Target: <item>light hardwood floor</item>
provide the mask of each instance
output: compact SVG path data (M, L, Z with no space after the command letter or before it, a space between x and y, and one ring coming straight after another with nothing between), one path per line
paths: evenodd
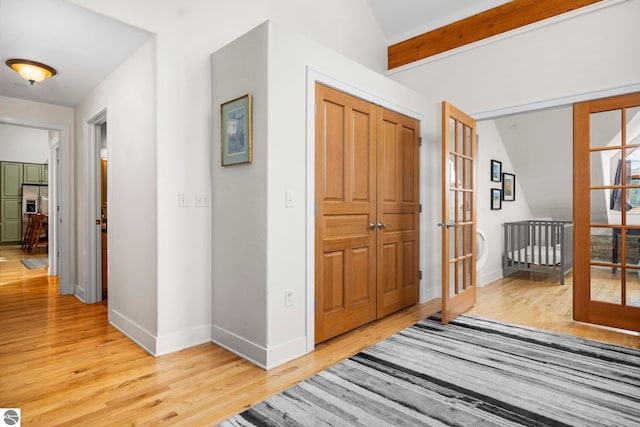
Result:
M212 425L342 360L439 310L439 300L409 308L317 346L316 351L284 365L266 372L213 344L209 343L157 358L151 356L107 323L106 305L85 305L72 296L59 296L56 278L46 278L45 271L26 270L19 262L21 252L5 247L0 248L0 407L18 407L22 409L23 425L157 425ZM570 285L561 288L556 282L543 279L529 279L504 279L479 290L479 303L471 312L487 317L572 333L640 348L640 338L575 324L570 319Z

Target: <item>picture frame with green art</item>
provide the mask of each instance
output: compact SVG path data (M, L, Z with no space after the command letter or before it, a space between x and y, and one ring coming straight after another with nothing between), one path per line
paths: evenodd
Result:
M221 165L225 166L252 162L252 99L251 94L247 94L240 97L221 104Z

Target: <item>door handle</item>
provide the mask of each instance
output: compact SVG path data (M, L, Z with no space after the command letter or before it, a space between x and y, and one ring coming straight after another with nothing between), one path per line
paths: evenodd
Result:
M437 225L441 227L452 228L452 227L456 227L459 225L454 221L449 221L445 223L438 223Z
M369 225L370 230L372 230L376 229L377 225L375 223L371 222Z
M381 229L386 228L388 228L392 226L389 224L384 224L380 222L377 223L377 228Z

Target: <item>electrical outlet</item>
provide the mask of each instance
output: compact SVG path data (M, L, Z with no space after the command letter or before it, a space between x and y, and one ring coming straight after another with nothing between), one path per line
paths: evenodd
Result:
M288 289L286 290L285 291L285 307L291 307L293 304L293 291L292 289Z

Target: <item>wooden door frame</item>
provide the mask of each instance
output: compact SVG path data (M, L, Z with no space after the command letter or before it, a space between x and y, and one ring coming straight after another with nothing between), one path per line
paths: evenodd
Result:
M424 118L422 114L403 107L387 99L373 95L368 91L325 74L307 66L307 93L306 120L307 124L306 143L306 198L305 202L306 230L306 277L305 284L306 294L305 298L306 320L306 352L314 351L315 345L314 338L315 320L314 316L315 310L315 176L315 83L323 84L348 94L368 101L410 117L419 120L421 124L421 135ZM425 259L424 255L425 238L420 238L420 270L424 271ZM420 202L424 204L424 184L420 191ZM424 289L424 280L421 284L421 302ZM424 226L424 216L420 220Z

